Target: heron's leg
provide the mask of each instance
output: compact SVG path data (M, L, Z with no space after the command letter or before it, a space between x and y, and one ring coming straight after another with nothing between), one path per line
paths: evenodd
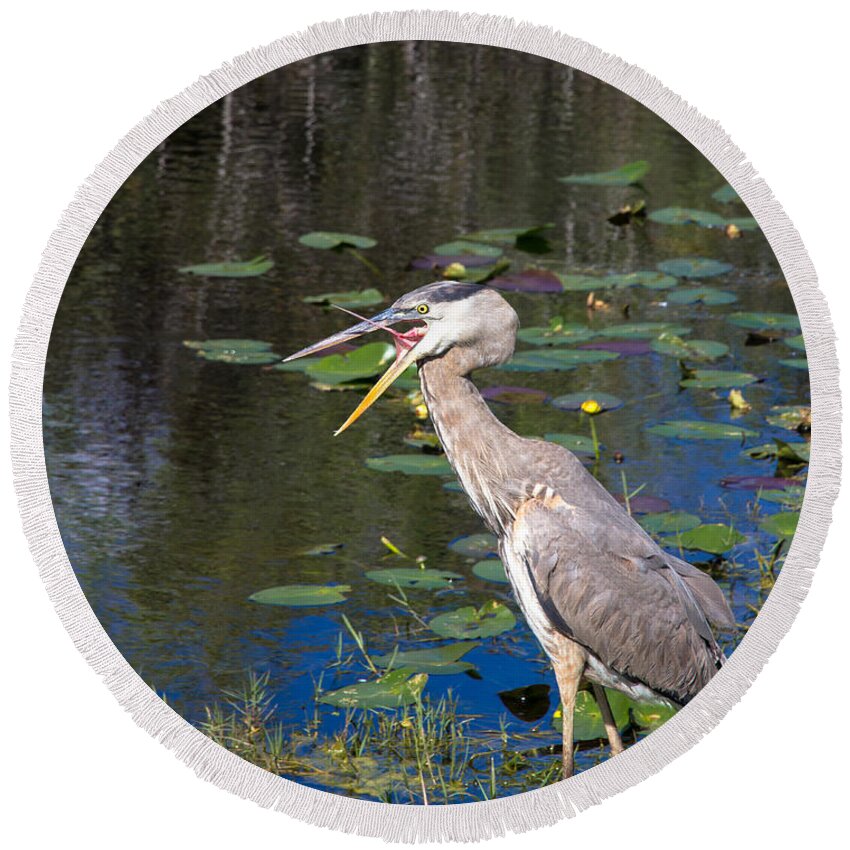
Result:
M604 687L594 683L592 686L595 699L600 710L608 739L612 756L623 752L624 748Z
M579 684L584 670L586 657L582 648L569 639L564 638L551 656L562 704L563 747L562 752L562 764L563 778L569 778L574 773L574 744L573 735L575 702Z

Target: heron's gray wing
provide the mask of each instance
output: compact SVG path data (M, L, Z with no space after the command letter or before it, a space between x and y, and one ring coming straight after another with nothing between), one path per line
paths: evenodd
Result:
M667 564L661 549L640 546L641 539L620 539L632 530L614 513L600 520L598 513L570 505L557 495L550 499L531 498L520 507L509 541L514 553L527 569L538 598L553 626L591 651L603 664L620 674L640 682L683 705L705 685L723 661L700 604L678 571Z

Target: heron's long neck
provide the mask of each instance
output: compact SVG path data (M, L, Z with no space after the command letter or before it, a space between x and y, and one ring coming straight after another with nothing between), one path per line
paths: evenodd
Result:
M477 512L496 534L512 520L518 496L513 492L518 476L514 468L519 437L497 419L467 374L474 366L462 349L450 349L444 356L423 362L419 370L421 387L431 418L449 461Z

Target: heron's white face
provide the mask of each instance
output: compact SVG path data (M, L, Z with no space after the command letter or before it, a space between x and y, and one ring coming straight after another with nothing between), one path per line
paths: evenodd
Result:
M512 354L518 322L516 313L498 293L481 285L442 281L424 286L402 296L388 309L344 331L327 338L286 358L290 360L309 355L337 344L376 330L386 330L393 335L396 348L396 360L335 434L341 433L360 417L409 366L421 360L440 356L453 347L474 349L479 356L478 366L502 363ZM408 322L411 326L403 332L391 326Z

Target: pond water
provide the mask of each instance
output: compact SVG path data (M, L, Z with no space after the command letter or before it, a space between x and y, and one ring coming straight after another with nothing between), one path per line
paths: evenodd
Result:
M364 577L369 569L416 566L382 544L383 535L411 558L464 577L445 589L407 591L409 605L422 618L495 599L516 610L508 588L472 574L474 560L448 548L451 540L485 530L462 494L443 487L449 478L373 471L366 458L418 451L402 442L418 422L402 391L383 399L343 436L332 438L363 392L324 392L311 386L305 374L205 360L182 341L228 338L263 340L281 357L350 324L347 317L301 299L322 292L377 287L389 300L436 277L432 270L407 270L411 259L478 228L552 224L545 255L505 248L513 272L533 266L564 274L599 275L655 270L659 262L698 255L732 265L731 271L697 282L734 294L734 304L670 303L664 289L598 287L595 296L607 304L589 314L584 291L506 294L526 327L547 326L557 315L597 331L629 322L672 322L693 338L720 341L731 349L722 359L688 366L752 373L760 381L741 388L751 410L734 412L723 389L682 387L678 359L636 345L619 357L562 371L485 371L476 376L480 386L517 385L553 396L610 392L626 403L593 419L603 448L595 473L612 492L641 490L709 523L725 523L747 538L722 557L692 549L686 557L710 567L732 603L741 631L724 638L727 652L738 642L770 588L756 556L768 557L778 541L760 522L785 506L762 500L730 476L804 477L805 467L749 458L744 448L803 436L767 421L771 407L808 405L808 372L781 362L805 356L778 338L756 337L727 318L736 312L794 313L793 301L768 243L757 229L729 239L723 228L640 220L619 228L606 220L624 204L643 198L649 211L675 206L745 218L746 209L711 198L725 180L686 140L639 104L589 76L523 53L437 43L394 43L339 51L285 67L220 100L184 125L146 158L114 198L91 233L68 283L54 325L44 383L44 431L48 472L59 528L82 588L113 642L146 682L193 724L241 687L249 670L268 676L269 708L288 733L330 735L345 722L342 712L314 700L317 679L326 691L370 677L343 622L343 612L376 656L438 643L391 595L398 592ZM451 689L472 733L504 735L515 750L559 743L551 724L558 693L545 657L519 614L517 625L466 654L477 672L430 677L424 692L434 701ZM496 414L521 435L590 434L588 417L547 403L493 404ZM248 600L259 589L292 584L351 586L345 603L315 608L277 607ZM758 433L743 440L677 440L648 430L661 421L696 419L729 423ZM378 245L361 253L383 271L383 279L349 253L312 249L297 240L310 231L341 231L373 237ZM276 264L262 276L239 279L196 277L176 271L195 262L249 259L263 253ZM316 786L363 796L407 800L393 785L358 784L325 771L293 769L287 774ZM606 171L642 159L652 166L638 187L566 184L558 176ZM532 720L513 714L498 693L532 685L552 687L551 710ZM456 801L488 795L480 781L459 781ZM579 768L589 767L607 751L593 746L580 753ZM329 542L344 544L327 556L304 551ZM494 794L522 790L499 775ZM552 754L536 757L537 766L558 761Z

